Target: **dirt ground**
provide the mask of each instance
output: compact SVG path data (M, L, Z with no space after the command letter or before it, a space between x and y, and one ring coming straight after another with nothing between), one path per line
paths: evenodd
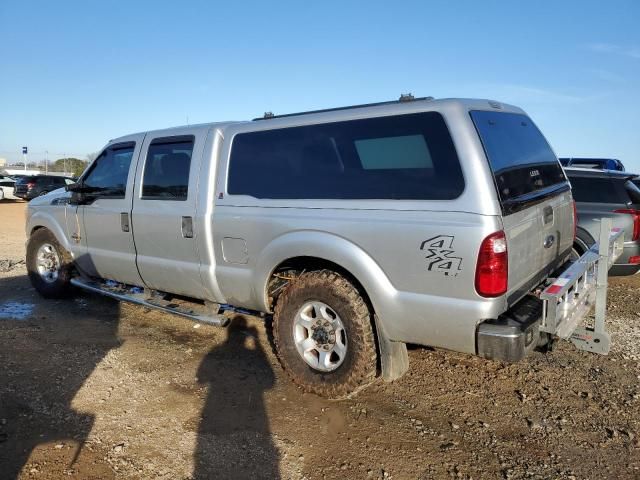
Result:
M63 301L43 300L31 289L24 266L24 203L0 203L0 479L120 478L171 479L281 478L286 479L576 478L640 478L640 309L638 305L640 277L613 279L610 290L609 321L615 347L608 357L579 352L566 342L549 354L536 353L517 364L505 364L449 352L412 347L410 372L392 384L377 383L351 400L333 402L302 393L286 379L273 354L265 326L255 318L236 318L229 329L195 325L187 320L87 294Z

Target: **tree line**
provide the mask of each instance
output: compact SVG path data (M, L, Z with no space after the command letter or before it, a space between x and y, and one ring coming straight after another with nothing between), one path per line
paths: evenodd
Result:
M58 159L54 161L48 166L48 170L52 172L65 172L72 177L76 177L80 176L85 169L89 163L89 161L71 157L65 158Z

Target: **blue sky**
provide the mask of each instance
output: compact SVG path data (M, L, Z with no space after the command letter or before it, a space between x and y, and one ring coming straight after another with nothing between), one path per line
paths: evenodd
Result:
M138 131L192 123L253 118L268 110L279 113L394 99L404 91L418 96L491 98L519 105L533 117L559 155L620 157L630 170L640 171L640 1L515 1L321 1L317 2L111 1L59 1L1 0L0 4L0 157L18 161L22 145L29 145L31 160L61 157L63 153L82 157L101 148L110 138Z

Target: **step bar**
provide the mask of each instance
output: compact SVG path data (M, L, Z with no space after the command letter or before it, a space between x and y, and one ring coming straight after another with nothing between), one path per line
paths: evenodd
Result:
M599 241L550 284L545 288L540 297L543 302L543 316L539 330L571 341L577 348L594 353L607 354L610 348L610 337L605 327L608 274L609 270L622 253L624 246L624 231L611 228L611 219L601 218ZM595 320L593 328L579 325L595 304Z
M223 327L228 325L231 319L228 313L233 313L232 309L225 305L213 304L209 306L194 305L194 308L185 307L184 302L179 305L171 300L166 300L157 292L142 288L109 281L101 282L90 280L80 277L71 278L70 283L77 287L94 293L98 293L118 300L181 316L196 322ZM196 311L208 309L212 312L210 314ZM243 311L237 313L251 313Z

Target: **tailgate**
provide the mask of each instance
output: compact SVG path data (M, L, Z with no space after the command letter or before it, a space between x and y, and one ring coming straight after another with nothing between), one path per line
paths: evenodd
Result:
M570 192L567 191L545 199L542 202L503 217L503 225L507 240L509 259L509 274L508 295L516 294L519 290L524 294L541 281L544 276L554 269L569 251L573 242L573 204Z

